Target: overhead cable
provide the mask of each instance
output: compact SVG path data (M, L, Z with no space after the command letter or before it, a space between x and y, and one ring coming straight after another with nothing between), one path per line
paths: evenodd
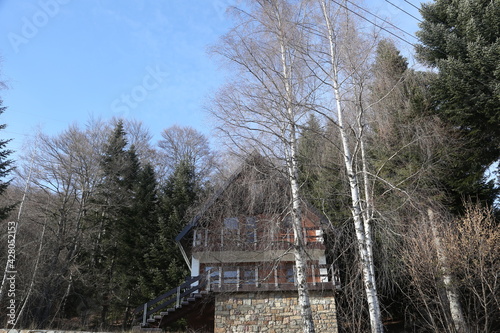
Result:
M414 47L416 47L416 45L412 43L400 36L394 33L382 26L360 14L347 7L347 6L338 2L334 0L330 0L340 6L344 8L350 12L358 16L364 20L386 32L400 40Z
M419 18L406 11L400 7L396 5L390 1L388 0L384 0L396 8L405 13L419 22L421 22L423 21ZM413 6L418 9L418 8L414 6L414 5L410 3ZM406 1L404 1L408 3L410 2Z

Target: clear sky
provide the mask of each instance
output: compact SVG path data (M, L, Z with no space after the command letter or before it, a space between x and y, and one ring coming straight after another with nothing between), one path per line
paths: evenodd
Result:
M209 136L211 129L203 108L207 99L223 82L223 74L216 61L207 54L207 46L217 41L218 37L229 29L231 22L225 15L225 8L237 0L0 0L0 79L7 82L9 89L0 91L0 95L8 109L0 118L0 122L8 125L7 129L0 132L0 139L14 138L9 147L17 151L21 150L26 137L31 136L38 127L48 134L58 134L74 123L82 125L91 117L108 119L114 116L141 120L158 141L160 131L173 125L191 126ZM391 0L392 6L387 0L367 1L371 9L412 34L417 28L417 21L402 10L418 17L418 12L410 3L420 6L418 1ZM412 48L402 43L401 48ZM403 37L414 43L410 37Z

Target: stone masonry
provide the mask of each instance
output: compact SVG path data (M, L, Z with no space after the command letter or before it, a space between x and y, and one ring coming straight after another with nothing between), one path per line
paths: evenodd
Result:
M215 301L215 333L238 332L256 332L279 333L302 332L301 318L298 306L298 300L296 292L274 292L217 294ZM315 292L310 292L311 303L316 332L321 333L334 333L338 331L337 325L335 303L333 291Z

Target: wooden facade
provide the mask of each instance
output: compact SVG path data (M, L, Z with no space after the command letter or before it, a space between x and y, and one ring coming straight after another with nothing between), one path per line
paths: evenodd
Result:
M191 328L205 326L209 332L213 332L215 316L220 322L225 322L223 311L218 314L216 309L225 307L220 303L228 293L236 293L244 298L246 292L251 298L268 293L276 298L276 293L285 292L290 297L297 288L295 282L294 235L289 210L290 198L286 183L278 169L260 157L254 157L248 161L211 197L207 201L198 214L175 239L191 271L191 277L181 286L136 309L136 313L142 313L142 324L147 327L147 322L163 326L176 319L185 318ZM325 253L324 234L326 219L307 203L302 204L302 228L307 256L307 277L308 289L315 292L316 301L329 303L333 302L333 293L339 284L332 265L328 261ZM326 298L321 300L322 291ZM213 295L208 298L201 295ZM196 301L202 298L206 301Z
M255 215L257 216L232 216L212 224L198 227L193 229L192 260L191 266L195 275L202 274L206 275L207 283L207 289L213 292L226 291L290 290L295 289L295 270L293 249L294 239L294 234L287 217L277 216ZM308 262L307 277L309 288L313 290L331 288L334 278L333 269L326 263L325 248L320 218L307 209L303 221L303 233L305 237L305 244L309 258Z

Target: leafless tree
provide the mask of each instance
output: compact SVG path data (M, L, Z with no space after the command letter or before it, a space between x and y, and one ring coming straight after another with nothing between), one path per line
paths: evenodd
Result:
M158 142L160 158L159 164L161 165L160 172L164 177L172 172L175 168L182 160L186 160L195 167L196 174L200 181L206 180L216 170L216 155L210 147L209 142L206 136L200 132L189 126L185 127L174 125L162 131L161 135L163 139Z
M23 312L19 314L18 321L24 325L32 322L42 326L49 325L63 308L72 286L73 281L80 277L79 267L76 260L82 249L90 245L86 239L93 231L87 223L87 213L91 205L90 198L95 186L99 180L99 169L98 158L103 141L102 130L105 125L101 122L92 122L84 131L73 125L60 135L52 137L39 133L36 139L37 145L33 152L34 165L30 182L33 194L29 196L25 204L35 214L26 216L22 222L34 229L39 228L43 230L44 239L35 240L35 244L39 244L39 250L33 257L34 263L32 272L28 274L33 282L27 284L26 289L20 291L23 295ZM26 178L27 174L20 167L19 172L20 179Z
M427 215L423 214L409 226L408 238L402 252L402 257L411 281L412 288L410 296L423 321L415 322L416 326L440 332L491 332L498 328L499 300L498 265L498 243L499 233L492 214L488 209L469 204L465 216L453 219L446 211L434 207ZM457 303L461 308L453 308ZM456 326L461 322L465 326Z
M290 193L290 210L295 238L294 250L300 309L303 321L304 332L315 332L306 280L306 254L304 248L304 237L301 226L302 212L300 193L297 145L298 135L298 128L307 112L307 107L314 93L313 81L308 80L310 73L300 54L299 50L308 46L305 36L299 28L307 13L307 8L298 2L275 0L265 0L249 3L250 12L239 8L233 10L238 23L213 50L220 55L234 68L238 77L223 89L214 100L211 114L220 122L219 128L237 149L248 152L249 148L282 161L287 179Z
M365 144L366 138L366 100L365 96L370 63L377 42L377 33L372 31L364 32L345 2L340 3L322 0L312 2L315 9L315 20L310 33L317 37L313 52L303 53L311 67L317 66L316 75L323 84L327 97L314 110L331 121L338 129L341 141L341 150L351 194L351 209L359 255L372 332L383 332L381 311L378 297L373 254L373 240L372 223L374 211L372 193L370 186Z

